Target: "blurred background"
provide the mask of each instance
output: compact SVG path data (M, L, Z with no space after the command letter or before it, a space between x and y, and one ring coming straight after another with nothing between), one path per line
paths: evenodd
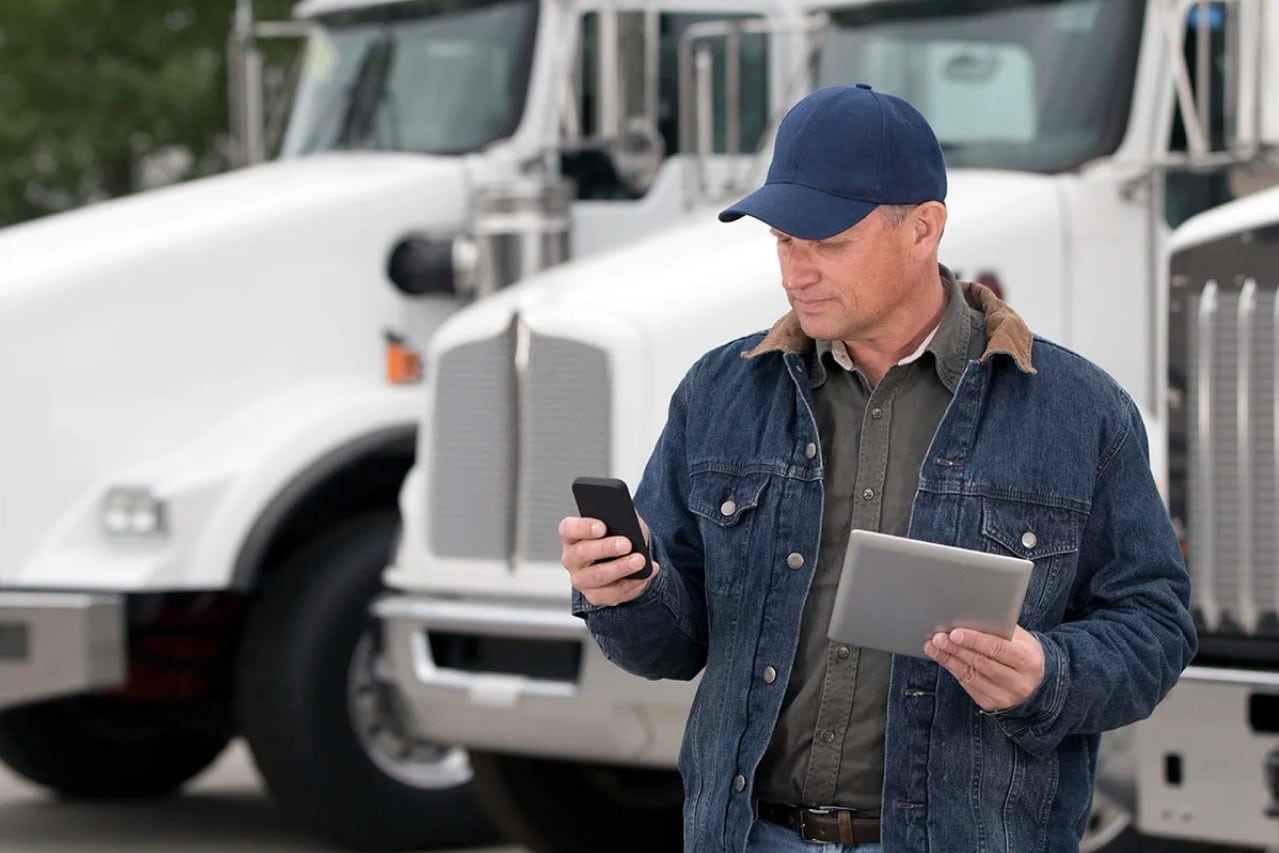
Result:
M1190 563L1202 653L1153 718L1104 737L1087 853L1259 851L1279 845L1279 162L1279 0L199 0L0 0L0 524L0 850L495 850L546 853L677 849L682 785L674 767L692 688L628 677L607 663L571 614L554 523L574 510L567 485L576 474L609 474L636 484L679 376L706 348L772 322L785 307L768 238L750 223L721 229L714 211L760 181L776 121L810 88L866 81L918 104L938 131L952 176L944 261L1001 293L1037 329L1104 363L1143 408L1157 477ZM734 525L755 506L728 491L708 503Z

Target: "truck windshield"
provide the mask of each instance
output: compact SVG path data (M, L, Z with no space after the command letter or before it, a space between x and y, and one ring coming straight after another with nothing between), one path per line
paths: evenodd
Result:
M308 45L293 110L280 154L286 157L338 149L369 149L451 154L468 153L513 133L521 118L530 69L537 14L536 0L414 0L326 16Z
M948 166L1060 172L1117 149L1127 125L1143 16L1141 0L906 0L831 10L831 22L817 68L817 85L845 85L861 81L910 101L929 119L942 145Z

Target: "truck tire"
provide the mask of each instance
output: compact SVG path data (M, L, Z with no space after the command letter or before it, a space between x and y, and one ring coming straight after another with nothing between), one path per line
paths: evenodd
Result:
M171 707L99 696L77 696L16 707L0 712L0 759L20 776L67 797L105 799L154 797L170 794L210 765L227 745L230 735L179 728L174 722L178 718Z
M368 606L382 589L381 580L398 524L395 512L380 511L358 516L333 526L295 551L277 571L267 576L250 613L237 664L235 702L237 725L247 740L260 773L282 813L318 835L342 846L363 850L400 850L456 846L494 839L492 828L473 795L465 752L416 741L403 728L394 691L373 676L379 636Z
M574 762L471 751L471 760L477 793L499 828L513 841L537 853L593 853L604 848L615 853L647 853L682 849L682 786L679 775L673 770L583 764Z

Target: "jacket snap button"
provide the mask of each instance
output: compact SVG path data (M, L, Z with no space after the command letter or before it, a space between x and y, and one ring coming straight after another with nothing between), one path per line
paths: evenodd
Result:
M772 684L776 679L777 673L774 667L768 665L763 671L763 679L765 683Z
M1021 538L1022 545L1028 549L1033 549L1037 543L1037 537L1032 531L1026 531Z
M736 503L732 500L727 500L720 507L721 514L725 516L731 516L736 510Z
M808 459L812 459L816 456L817 448L815 443L808 443L805 449L805 454Z
M796 552L789 554L787 561L787 565L792 569L800 569L804 564L804 559L802 555Z
M734 778L734 786L737 791L740 792L744 790L746 786L746 780L744 776L739 775Z

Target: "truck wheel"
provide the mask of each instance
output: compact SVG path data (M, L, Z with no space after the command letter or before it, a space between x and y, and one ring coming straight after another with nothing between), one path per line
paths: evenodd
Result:
M537 853L592 853L604 847L616 853L643 853L682 849L682 783L676 771L579 763L472 751L471 760L477 792L493 819L509 838Z
M0 760L24 778L69 797L111 799L151 797L169 794L210 765L224 749L230 736L179 728L172 707L98 696L77 696L21 706L0 712Z
M394 512L384 511L359 516L332 527L296 551L263 585L249 615L238 663L235 693L237 724L250 745L254 760L276 803L286 815L330 841L359 850L399 850L472 844L495 837L472 793L470 767L463 750L419 741L406 730L395 690L376 677L374 670L379 637L368 607L379 591L398 523Z

